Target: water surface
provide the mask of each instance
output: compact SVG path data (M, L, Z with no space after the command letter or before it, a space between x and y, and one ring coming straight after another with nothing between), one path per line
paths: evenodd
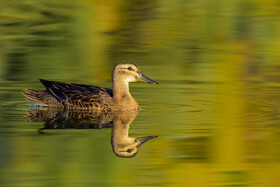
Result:
M279 186L279 127L280 81L279 50L279 5L273 1L245 2L241 0L233 1L188 1L184 2L154 1L109 2L86 1L79 3L75 1L23 1L18 2L8 1L0 1L0 161L0 186L126 186L130 185L145 186L264 186ZM159 86L140 83L131 83L130 90L142 109L129 126L129 137L159 136L142 145L137 154L131 158L116 157L111 144L112 123L101 128L45 128L41 134L38 130L45 127L46 122L42 120L33 121L24 117L37 109L20 94L24 88L43 89L37 78L85 84L92 84L111 88L111 72L114 65L121 60L133 60L138 64L145 75L159 82ZM56 122L61 125L66 121L60 119Z

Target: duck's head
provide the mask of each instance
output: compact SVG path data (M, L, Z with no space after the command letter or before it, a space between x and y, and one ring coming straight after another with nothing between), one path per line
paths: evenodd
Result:
M141 81L146 82L152 84L158 84L158 82L147 77L141 72L139 66L136 64L130 61L122 61L124 62L120 62L117 64L115 66L112 73L112 79L114 80L118 79L118 81L122 80L123 81L130 82L134 82Z
M130 158L135 156L138 152L141 145L142 145L149 140L159 137L157 136L148 136L144 137L137 138L133 137L128 137L124 139L116 141L117 140L112 139L112 143L113 151L116 155L116 156L121 157Z

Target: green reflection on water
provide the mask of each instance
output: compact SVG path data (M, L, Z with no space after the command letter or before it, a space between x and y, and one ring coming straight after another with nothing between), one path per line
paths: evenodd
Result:
M279 186L279 129L279 70L278 55L280 38L279 29L278 2L273 0L259 1L170 1L142 1L134 0L129 2L109 0L105 2L89 0L81 2L71 1L9 1L1 0L0 5L0 134L0 179L3 186L27 186L54 185L58 186L115 185L226 186ZM160 83L159 87L137 84L130 85L132 94L143 109L130 127L130 136L139 137L149 134L156 134L160 137L146 144L136 157L128 160L113 156L110 142L111 129L91 130L52 130L43 135L38 135L36 131L43 126L41 122L32 123L22 119L29 107L20 93L23 88L43 89L36 79L40 78L110 87L110 73L116 62L129 59L136 61L147 75L152 77Z

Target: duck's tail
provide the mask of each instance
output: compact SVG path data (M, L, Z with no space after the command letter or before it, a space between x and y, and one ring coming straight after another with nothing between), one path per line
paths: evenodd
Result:
M25 89L22 93L26 98L32 102L39 103L41 105L45 105L45 106L49 105L49 101L54 99L45 91L39 91L35 90Z

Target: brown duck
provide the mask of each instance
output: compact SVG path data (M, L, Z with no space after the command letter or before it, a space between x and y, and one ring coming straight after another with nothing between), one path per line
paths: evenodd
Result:
M25 117L28 121L39 122L44 122L43 128L38 129L37 132L41 134L48 133L44 130L51 129L93 129L112 128L111 141L112 149L116 156L120 157L129 158L134 157L139 151L141 146L145 143L150 140L159 137L157 136L146 136L138 137L130 136L129 131L130 125L138 114L138 110L115 111L107 112L102 112L85 110L62 110L57 108L50 110L47 108L37 108L29 111Z
M31 90L27 89L23 94L25 96L31 101L39 104L39 106L46 106L56 108L76 109L81 110L93 110L103 111L124 110L134 110L139 109L138 103L134 99L131 95L129 91L129 83L132 82L142 81L153 84L157 84L159 83L147 77L141 72L139 67L135 63L128 61L123 61L116 64L112 72L112 89L89 85L78 84L44 80L45 79L40 79L41 83L47 88L43 91Z

